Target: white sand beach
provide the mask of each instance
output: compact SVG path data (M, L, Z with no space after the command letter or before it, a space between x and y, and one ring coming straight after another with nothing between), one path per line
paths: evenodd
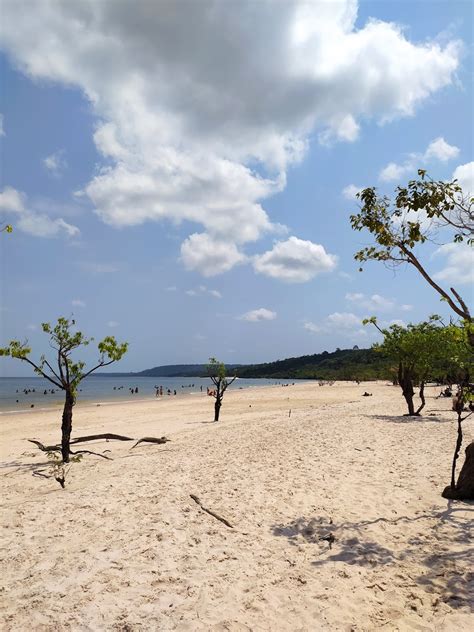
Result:
M33 476L32 471L46 466L46 455L24 440L32 437L51 444L59 440L60 415L55 411L2 416L2 529L1 630L140 631L144 630L211 631L345 631L388 630L465 631L474 629L473 504L443 500L440 493L448 483L456 432L450 400L434 399L439 389L429 388L424 418L413 420L401 416L406 410L399 388L382 383L319 385L312 384L226 392L220 422L211 424L213 399L204 397L75 408L73 435L112 432L136 437L165 435L172 440L164 445L141 444L131 451L131 443L101 441L83 446L95 451L109 450L110 461L88 455L72 466L64 491L54 480ZM230 521L232 529L202 510L189 495L197 495L204 506ZM465 445L474 438L474 422L465 421ZM361 397L366 389L373 397Z

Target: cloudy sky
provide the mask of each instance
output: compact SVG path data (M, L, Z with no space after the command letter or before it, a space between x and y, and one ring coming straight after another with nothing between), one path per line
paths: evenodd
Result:
M422 320L433 312L448 313L437 297L411 269L399 268L396 274L373 262L361 274L352 256L369 238L350 229L349 215L357 209L356 191L372 184L388 194L423 167L435 178L456 178L473 190L472 2L462 0L265 2L104 1L2 0L0 136L1 156L0 219L15 226L12 235L1 234L1 339L26 338L39 353L47 348L38 324L72 313L84 331L99 338L110 333L130 342L130 352L120 365L122 370L139 370L161 364L205 361L211 354L229 362L257 362L371 343L375 336L360 325L363 317L375 314L384 322ZM465 249L441 244L423 247L420 256L438 280L455 284L468 300L471 257ZM19 375L24 368L7 359L0 366L3 375Z

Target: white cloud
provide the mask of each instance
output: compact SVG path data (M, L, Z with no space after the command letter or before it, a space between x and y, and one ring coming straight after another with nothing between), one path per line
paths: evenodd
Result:
M363 187L359 187L353 184L349 184L342 190L342 194L345 199L352 200L356 200L357 198L357 193L358 193L363 190Z
M238 249L234 243L214 239L209 235L205 233L198 234L194 233L184 241L181 247L181 259L186 269L191 270L196 270L207 277L213 276L229 270L237 264L243 262L247 259Z
M73 299L70 303L74 306L83 308L86 307L86 303L83 300L79 299Z
M271 250L254 257L253 261L254 269L258 273L290 283L307 282L320 273L333 271L337 264L337 257L327 253L322 245L315 244L310 241L302 240L292 236L288 240L277 242Z
M348 293L345 298L356 305L365 309L373 311L391 311L395 306L395 300L389 299L377 294L373 294L372 296L368 297L361 293Z
M387 166L383 168L379 175L379 179L384 182L397 181L401 179L404 175L415 167L412 161L400 165L393 162L389 163Z
M27 327L28 330L32 331L36 331L38 327L37 326L36 324L28 324Z
M304 323L304 329L311 332L312 333L319 333L323 332L321 326L309 321L308 321Z
M39 237L55 237L62 233L72 237L79 235L80 233L79 229L75 226L66 222L61 218L52 218L34 208L29 209L26 195L11 187L7 186L0 194L0 211L16 214L15 227L24 232Z
M177 287L175 286L170 286L165 288L165 291L170 292L175 292L177 291Z
M0 210L2 211L20 214L26 212L25 203L25 195L15 189L11 187L7 186L0 194Z
M43 164L46 169L55 177L59 177L61 173L67 166L67 164L64 158L64 150L59 150L43 159Z
M111 320L107 322L107 326L110 328L115 328L119 326L119 323L115 321Z
M342 312L334 312L327 317L327 323L332 326L336 329L353 329L356 327L360 327L362 323L360 317L352 313Z
M335 312L330 314L320 323L316 323L309 321L304 322L304 328L311 333L318 334L336 334L341 337L346 338L350 340L354 340L367 337L367 333L362 325L362 318L350 312Z
M99 2L60 3L19 1L2 3L3 46L19 68L34 79L47 79L83 90L99 122L94 137L97 148L109 162L84 188L101 218L114 227L164 220L199 223L203 228L200 235L191 235L182 245L182 260L187 267L209 275L228 270L244 259L238 247L276 229L261 203L285 187L287 167L303 159L311 136L318 132L322 142L356 140L362 120L386 121L410 115L433 94L453 81L460 57L460 44L452 40L443 47L433 40L422 44L411 43L398 25L373 19L356 26L358 6L356 0L233 3L208 0L191 3L147 3ZM203 240L226 245L228 256L221 250L211 263Z
M412 309L412 306L407 304L400 305L393 299L384 297L378 294L374 294L369 297L362 293L347 293L345 296L346 300L356 307L363 309L370 312L389 312L399 310L404 311L408 311Z
M384 182L397 181L411 172L416 172L417 168L431 164L436 161L445 162L456 157L459 153L459 148L448 144L443 137L439 137L430 142L424 153L411 153L403 163L399 164L392 162L382 169L379 175L379 179Z
M452 176L453 179L457 179L459 184L463 190L463 194L469 197L474 197L474 162L471 162L458 166L455 170Z
M274 320L277 316L276 312L269 310L265 308L261 308L252 310L244 314L237 319L252 322L267 321Z
M1 137L6 135L4 129L4 117L2 113L0 113L0 137Z
M192 296L207 295L212 296L216 298L222 298L222 294L218 290L210 289L203 285L201 285L196 288L185 291L187 295Z
M384 327L388 327L391 325L397 325L406 328L407 326L406 322L400 319L393 319L386 323L381 323L381 326Z
M464 243L451 243L445 244L438 248L434 254L435 258L441 256L446 258L446 265L442 270L434 274L433 278L439 281L445 281L454 285L467 284L474 284L474 253L472 247Z
M424 155L424 159L427 163L431 160L438 160L442 162L445 162L454 158L458 156L459 152L459 148L455 146L449 145L442 137L438 137L430 143Z

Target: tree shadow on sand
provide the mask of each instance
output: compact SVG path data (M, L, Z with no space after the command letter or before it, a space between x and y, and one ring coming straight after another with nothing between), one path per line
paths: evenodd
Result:
M334 524L329 517L299 518L286 525L280 524L271 526L273 535L287 538L291 545L298 546L305 542L315 546L316 559L311 562L312 566L320 567L333 562L340 562L372 568L401 562L409 558L411 568L418 568L419 575L411 577L413 581L430 594L437 595L439 600L446 602L452 608L461 608L474 613L474 597L473 544L472 524L474 517L474 503L449 502L445 511L434 510L413 516L402 516L392 519L383 517L372 520ZM407 541L405 549L392 550L375 541L367 532L367 528L378 523L385 523L387 538L391 538L390 527L400 525L403 534L403 524L420 522L419 532ZM422 522L437 519L435 526L424 527ZM393 534L397 542L400 534Z
M391 423L406 424L413 423L417 424L434 423L450 423L449 419L444 419L437 416L431 413L427 413L426 415L415 416L393 415L383 415L379 414L375 415L365 415L367 418L381 421Z

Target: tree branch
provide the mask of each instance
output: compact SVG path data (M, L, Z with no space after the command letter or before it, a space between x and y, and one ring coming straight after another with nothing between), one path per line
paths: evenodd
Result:
M21 357L20 359L27 362L28 363L43 377L52 383L56 386L61 389L63 389L63 385L52 378L42 371L43 370L28 358L26 357Z
M464 310L468 317L469 320L470 318L470 312L467 306L461 297L458 293L454 288L450 288L451 292L455 296L462 308Z
M410 263L415 267L430 285L445 299L456 314L465 319L472 320L469 311L466 312L459 308L446 291L437 284L428 274L413 253L403 244L399 244L399 248L405 253L408 258Z
M55 377L62 382L64 381L61 379L53 369L47 360L44 360L44 364L46 364Z
M87 377L92 373L99 368L110 365L115 361L111 360L107 362L101 362L86 373L81 376L77 381L78 384L80 382Z

